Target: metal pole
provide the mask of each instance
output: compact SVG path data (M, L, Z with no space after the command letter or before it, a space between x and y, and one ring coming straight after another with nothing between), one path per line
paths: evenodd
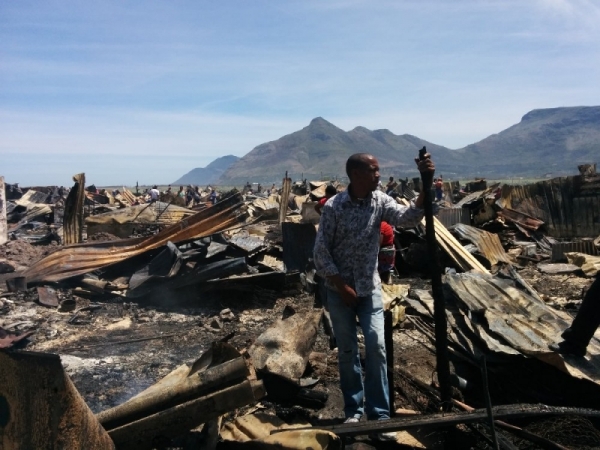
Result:
M495 428L493 412L488 380L487 367L485 355L482 355L480 360L483 385L483 390L484 398L489 419L489 424L491 432L493 442L495 450L499 450L499 444Z
M428 247L431 276L432 276L432 294L434 301L434 314L436 358L438 379L440 386L440 393L443 411L450 411L452 406L449 360L448 352L447 325L444 296L442 286L442 272L439 260L439 252L435 234L434 223L431 184L432 185L433 174L429 173L421 173L422 188L424 193L424 205L426 225L426 238ZM419 152L419 158L423 159L427 149L424 146Z

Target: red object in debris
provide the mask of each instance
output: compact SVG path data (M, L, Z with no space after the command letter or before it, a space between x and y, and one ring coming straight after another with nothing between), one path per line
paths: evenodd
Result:
M380 246L383 247L392 246L394 243L394 231L393 227L383 220L381 223L381 229L382 241Z

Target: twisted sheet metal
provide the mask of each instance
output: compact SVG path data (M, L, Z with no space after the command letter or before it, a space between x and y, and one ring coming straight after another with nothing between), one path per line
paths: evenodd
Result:
M448 295L454 298L468 329L477 333L478 339L473 339L473 344L481 349L487 347L491 352L510 354L520 353L535 358L552 365L576 378L586 379L600 385L600 339L600 332L593 338L588 347L589 358L580 358L566 355L561 356L551 351L547 346L560 340L561 333L570 325L572 319L568 314L554 309L519 287L519 282L513 279L472 272L445 276L444 288Z
M484 257L493 265L497 264L499 262L511 263L511 262L503 247L497 234L490 233L486 231L467 225L460 223L454 226L453 230L459 235L461 239L467 240L473 243Z
M496 202L500 207L511 209L538 219L544 222L550 235L557 238L594 237L600 235L600 188L596 184L588 183L580 176L559 178L524 186L515 186L503 185L501 198Z
M211 235L231 227L244 220L248 217L241 194L237 193L230 197L175 224L148 238L136 238L117 241L84 243L65 247L35 263L23 274L29 283L42 282L54 282L83 274L119 262L165 245L169 241L176 243Z

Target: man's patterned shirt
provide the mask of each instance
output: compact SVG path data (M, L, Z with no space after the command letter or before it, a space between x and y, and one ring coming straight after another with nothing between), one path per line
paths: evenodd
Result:
M370 296L374 289L381 287L381 283L377 268L381 221L385 221L394 226L413 227L423 219L424 211L413 204L408 207L399 204L391 197L377 190L364 199L353 201L347 190L329 199L323 208L314 249L314 261L318 274L324 277L339 274L348 285L354 288L358 296ZM327 280L328 287L335 289L332 283Z

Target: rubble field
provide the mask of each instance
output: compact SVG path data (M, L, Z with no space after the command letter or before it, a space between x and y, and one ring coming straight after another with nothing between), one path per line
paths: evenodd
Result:
M199 201L172 209L169 196L151 204L125 190L114 195L83 190L84 177L63 197L38 188L9 201L8 240L0 245L0 356L6 364L0 375L12 388L0 393L8 399L26 398L39 388L39 403L55 394L43 381L22 383L16 377L44 364L43 355L60 355L55 379L64 376L83 400L71 400L79 410L90 410L85 423L98 427L66 448L275 448L452 448L479 449L498 448L537 449L554 448L585 449L600 448L600 332L591 342L585 358L556 355L549 348L578 311L584 293L600 267L596 235L566 237L533 195L545 187L528 188L530 194L478 182L476 192L459 193L447 182L443 201L437 202L436 236L441 250L453 403L443 414L437 369L432 282L423 225L411 230L396 230L397 272L383 288L393 362L389 372L392 379L395 443L375 440L376 425L365 421L353 428L344 424L335 342L311 257L316 233L315 201L323 196L326 183L284 183L280 192L265 194L221 193L217 205L203 203L209 192L200 192ZM60 442L61 428L43 427L38 419L28 427L51 441ZM49 406L54 422L79 423L70 408L56 412ZM399 185L395 197L404 205L416 195L410 186ZM597 178L587 170L578 184L589 191ZM488 405L496 417L494 429L488 420L468 419L478 414L489 415ZM8 438L25 434L6 425ZM359 328L359 347L365 353Z

